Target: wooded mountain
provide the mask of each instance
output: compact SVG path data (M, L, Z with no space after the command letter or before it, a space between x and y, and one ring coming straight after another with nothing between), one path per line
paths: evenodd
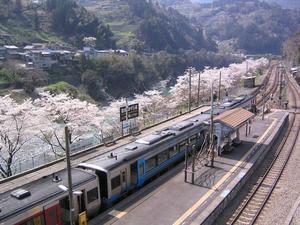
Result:
M300 1L298 0L259 0L262 1L267 2L273 4L277 4L285 8L294 9L300 9ZM191 2L203 4L206 3L211 3L217 0L182 0L187 2ZM165 4L171 4L180 3L179 0L160 0ZM222 0L225 1L227 0Z
M215 45L210 39L203 34L203 30L200 24L196 25L190 23L189 19L171 8L167 9L151 1L139 0L106 0L102 1L86 0L78 1L89 10L97 15L107 23L108 23L118 39L118 45L127 48L133 48L140 52L141 50L150 52L164 50L171 51L176 51L179 49L189 50L193 49L195 50L204 49L215 50Z
M1 21L0 28L0 44L15 44L19 45L26 44L33 42L51 42L59 44L67 44L79 47L82 47L82 39L87 36L92 36L97 38L96 44L97 48L111 48L115 47L115 42L113 39L113 35L109 27L105 25L97 18L92 14L72 0L46 0L39 3L32 3L32 1L10 0L0 0L0 17Z
M288 61L292 63L292 66L295 66L300 65L300 28L295 34L284 43L283 52L285 57Z
M195 22L203 25L208 35L218 42L220 49L239 51L252 54L263 53L267 53L280 54L283 41L287 39L297 28L300 24L300 12L295 10L284 9L277 5L273 5L257 0L219 0L212 3L214 4L198 4L194 3L184 4L176 4L171 6L184 14L195 18Z

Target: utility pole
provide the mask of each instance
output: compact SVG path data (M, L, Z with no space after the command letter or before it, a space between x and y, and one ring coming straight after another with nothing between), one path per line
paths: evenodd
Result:
M266 86L264 85L262 96L263 100L262 116L262 120L264 120L264 116L265 106L266 101L265 100L265 96L266 98L265 94L266 90Z
M201 76L200 78L201 74L199 71L198 76L198 84L197 99L197 104L199 108L200 102L200 90Z
M188 106L188 110L190 114L191 111L191 68L189 68L189 95Z
M219 82L218 95L218 103L220 103L221 99L221 72L220 70L219 78Z
M211 163L211 167L214 167L214 153L213 144L214 140L213 133L213 105L214 100L213 99L213 83L212 81L211 88L211 104L210 121L210 143Z
M279 70L280 76L280 87L279 91L280 89L279 98L279 106L281 109L282 105L282 86L283 76L283 72L282 67L279 67L278 72Z
M128 128L129 132L130 130L130 128L128 120L128 100L126 97L125 101L126 99L126 124Z
M65 133L66 151L67 171L68 175L68 188L69 198L70 218L70 225L74 225L74 208L73 195L72 178L71 169L70 152L70 147L69 130L67 126L65 126Z

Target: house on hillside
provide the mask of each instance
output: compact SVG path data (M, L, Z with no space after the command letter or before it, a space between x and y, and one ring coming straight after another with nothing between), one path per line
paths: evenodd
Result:
M6 51L6 57L8 58L15 59L19 57L19 48L17 46L13 45L4 45L4 47Z
M50 50L46 49L48 50L33 50L26 52L26 59L25 59L27 67L40 68L49 68L55 64L61 65L62 66L67 65L73 62L74 54L73 52L64 50Z
M0 47L0 60L2 60L6 59L6 49L4 47Z
M82 54L88 59L94 59L105 56L110 55L116 54L119 55L123 55L125 56L129 54L127 51L119 49L115 50L111 49L105 50L97 50L93 48L89 47L85 47L84 46L83 51L77 51L78 54Z

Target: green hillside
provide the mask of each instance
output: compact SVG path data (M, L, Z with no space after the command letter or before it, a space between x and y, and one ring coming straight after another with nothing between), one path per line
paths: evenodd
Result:
M292 66L300 65L300 28L295 34L284 43L284 47L283 48L284 55L287 60L292 63Z
M34 42L48 42L62 45L62 44L79 47L82 47L82 39L87 36L92 36L97 38L97 48L106 48L115 47L115 44L112 33L109 28L97 18L83 7L79 6L72 0L47 0L34 3L28 0L0 0L0 18L1 22L0 27L0 44L11 44L22 45Z
M164 50L171 51L176 51L179 49L189 50L193 49L196 50L203 49L215 50L215 46L213 42L203 34L203 28L199 25L194 25L190 23L190 20L173 9L167 9L151 1L139 0L105 0L101 1L91 0L80 0L79 3L84 6L87 10L92 12L102 20L109 24L117 39L118 46L130 49L132 48L138 51L148 51L148 52Z
M282 43L300 26L300 15L299 11L287 9L284 9L277 5L271 4L257 0L220 0L212 2L214 4L199 4L186 1L182 3L175 1L177 3L170 5L185 15L195 18L195 24L202 24L208 35L218 42L219 46L219 49L229 51L227 50L239 51L252 54L261 53L267 53L280 54ZM165 0L160 1L165 2Z

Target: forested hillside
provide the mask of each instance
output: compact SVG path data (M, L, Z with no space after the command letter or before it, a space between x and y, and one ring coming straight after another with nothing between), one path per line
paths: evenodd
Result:
M284 43L284 49L283 47L284 53L284 55L287 60L292 63L292 66L300 65L300 28L293 36Z
M280 54L282 44L300 25L300 12L295 10L284 9L279 6L270 4L256 0L219 0L214 2L212 4L180 3L172 4L173 7L182 13L195 18L196 23L202 24L207 32L207 34L219 43L219 49L229 51L227 50L239 51L252 54L265 53Z
M0 0L0 17L1 21L0 28L0 44L13 44L20 45L32 42L50 42L58 44L67 44L73 46L82 47L82 39L86 36L93 36L97 38L96 44L98 48L111 48L115 47L115 43L113 39L113 35L108 26L104 25L101 21L82 7L77 5L73 0L47 0L36 3L32 3L31 1L11 0Z
M167 9L151 1L139 0L106 0L102 1L84 0L78 1L89 10L97 15L107 23L110 24L113 31L118 39L119 46L127 48L132 48L141 51L141 50L150 52L163 50L172 51L176 51L179 49L189 50L193 49L195 50L204 49L215 50L215 45L210 39L203 34L203 30L200 24L196 25L190 23L189 19L171 8Z

